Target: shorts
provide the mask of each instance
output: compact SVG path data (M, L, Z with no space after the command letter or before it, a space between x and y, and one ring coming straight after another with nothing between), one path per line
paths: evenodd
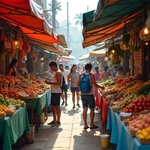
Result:
M94 109L95 107L95 102L94 95L81 95L82 105L83 103L83 108L87 108Z
M60 106L60 99L61 93L51 93L51 105L54 106Z
M68 85L66 84L62 90L63 92L67 92L68 90Z
M71 92L79 92L80 91L79 87L71 87Z

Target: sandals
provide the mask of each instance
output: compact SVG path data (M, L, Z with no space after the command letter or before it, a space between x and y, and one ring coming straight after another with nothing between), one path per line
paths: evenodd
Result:
M85 130L89 128L89 126L85 127L83 129Z
M46 125L53 125L57 122L52 121L51 122Z
M94 125L89 128L91 129L95 129L99 127L96 125Z

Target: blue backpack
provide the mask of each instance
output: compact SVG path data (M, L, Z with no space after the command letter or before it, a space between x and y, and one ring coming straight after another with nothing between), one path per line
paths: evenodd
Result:
M80 89L82 93L90 93L92 88L90 78L91 73L90 72L87 76L85 73L83 73L80 81Z

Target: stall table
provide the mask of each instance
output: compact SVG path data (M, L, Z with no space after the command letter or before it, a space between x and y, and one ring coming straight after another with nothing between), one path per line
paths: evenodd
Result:
M127 127L124 125L123 121L120 120L118 113L114 112L113 112L111 107L109 107L108 120L107 125L107 129L110 129L111 131L111 135L110 142L114 144L117 144L117 150L150 150L150 145L144 145L140 144L136 138L131 137L130 132L129 132Z
M40 116L44 107L46 106L47 108L49 106L51 97L51 93L49 89L48 91L47 91L43 94L38 96L38 97L34 99L30 99L24 100L26 103L27 108L33 108L35 110L35 114L38 116Z
M30 115L29 116L30 120L30 124L34 124L37 132L40 125L39 117L42 113L44 109L46 117L47 118L48 118L47 111L47 109L50 103L51 99L51 94L50 90L48 90L43 94L38 96L37 98L33 99L27 99L23 100L27 103L26 104L28 111L30 111Z
M103 97L99 91L98 92L96 98L96 105L101 111L102 122L104 126L105 128L107 124L108 109L109 107L109 102Z
M30 129L30 128L27 112L26 107L21 107L23 108L18 109L12 117L5 117L4 119L0 119L0 137L2 137L3 141L3 150L10 150L12 149L12 145L16 143L19 137L23 135L24 131L29 131Z

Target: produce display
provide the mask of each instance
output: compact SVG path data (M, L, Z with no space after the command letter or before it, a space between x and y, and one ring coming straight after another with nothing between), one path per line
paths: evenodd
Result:
M142 97L138 98L132 102L121 111L129 113L132 112L130 113L135 112L140 112L144 110L150 110L150 96L146 96L148 97Z
M137 132L137 136L141 139L143 139L150 140L150 124L148 127L141 130L138 130Z
M125 98L124 96L123 101L121 98L122 101L119 102L117 106L116 104L114 108L122 109L128 105L133 101L135 100L133 99L137 98L137 95L136 94L130 94L132 95L128 95L126 96L125 94Z
M113 79L112 81L108 80L100 84L105 86L105 89L99 89L99 90L102 95L109 103L112 107L113 111L117 111L119 114L121 120L123 120L124 124L128 126L128 129L132 136L137 138L141 144L150 144L150 80L146 82L141 81L139 75L138 75L134 77L127 77L119 78L113 82ZM110 85L111 82L115 84Z
M11 105L15 106L16 109L21 107L25 106L25 102L19 99L8 98L4 97L1 93L0 96L0 105L7 106Z
M142 114L140 115L136 118L131 121L129 121L128 126L129 131L134 132L133 136L134 136L137 134L135 133L139 131L137 130L141 130L146 128L150 126L150 113L146 114Z
M5 118L5 116L11 116L14 114L15 110L16 109L20 109L18 108L23 107L26 105L24 101L20 99L34 99L45 92L48 88L49 90L51 86L45 83L45 80L42 79L38 77L32 77L30 80L25 78L22 76L15 77L11 76L1 76L0 79L0 119Z
M5 106L1 105L0 106L0 118L4 118L7 114L7 116L12 116L14 113L15 112L11 109Z

